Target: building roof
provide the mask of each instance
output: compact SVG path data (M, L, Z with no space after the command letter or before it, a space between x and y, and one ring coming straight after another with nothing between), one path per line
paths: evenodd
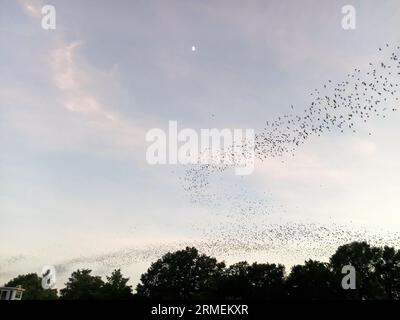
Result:
M17 287L0 287L0 290L15 290L20 291L24 291L26 290L19 286Z

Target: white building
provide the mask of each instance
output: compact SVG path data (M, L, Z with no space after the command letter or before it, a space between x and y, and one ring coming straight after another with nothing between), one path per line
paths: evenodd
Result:
M19 286L17 287L0 287L0 300L21 300L24 289L23 289Z

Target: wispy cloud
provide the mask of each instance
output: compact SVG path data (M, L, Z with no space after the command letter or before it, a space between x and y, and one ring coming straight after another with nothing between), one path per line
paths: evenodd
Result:
M25 12L29 15L33 17L37 18L41 17L41 9L44 4L43 5L43 1L33 0L18 0L18 2Z
M87 71L87 67L77 59L77 50L85 44L81 41L77 41L71 43L65 44L53 50L49 63L52 71L52 78L55 86L58 90L65 110L76 113L84 117L89 122L96 126L100 130L108 130L111 135L115 137L114 141L118 144L135 146L143 143L145 132L140 126L130 124L123 120L122 116L112 111L102 103L96 93L90 91L89 86L95 82L95 78Z

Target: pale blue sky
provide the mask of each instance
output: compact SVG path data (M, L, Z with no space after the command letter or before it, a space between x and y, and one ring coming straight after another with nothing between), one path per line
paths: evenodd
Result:
M145 160L145 132L154 127L166 128L169 120L177 120L182 127L205 128L262 128L266 121L289 111L291 103L300 111L308 105L310 92L330 78L340 82L355 67L364 67L377 56L377 49L387 43L397 45L400 38L400 5L398 1L351 1L357 11L357 30L346 31L341 28L342 7L347 1L212 1L208 0L164 1L26 1L0 0L0 235L0 282L20 272L38 272L45 263L58 265L78 257L89 257L154 245L169 246L176 242L207 241L194 226L220 221L219 211L232 210L228 203L222 203L216 208L192 204L180 185L177 173L181 168L149 166ZM237 183L253 195L272 194L266 201L275 204L269 218L273 223L282 219L347 224L351 221L367 227L378 226L395 231L400 231L398 187L400 156L398 114L384 120L372 120L355 135L330 135L312 139L284 164L273 160L257 164L255 173L248 178L228 177L224 185L229 190ZM42 30L40 9L45 4L54 4L57 14L57 29L50 31ZM301 262L302 257L288 257L279 252L273 254L252 252L251 259L270 259L287 263ZM134 279L148 266L148 260L121 264ZM100 274L108 269L88 263L72 265L92 267ZM228 261L247 257L226 250Z

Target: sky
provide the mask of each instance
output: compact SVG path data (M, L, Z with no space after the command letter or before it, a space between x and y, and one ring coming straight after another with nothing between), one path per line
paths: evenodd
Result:
M387 235L391 232L400 232L399 200L400 174L399 115L395 113L384 119L375 119L359 127L356 134L329 134L313 138L298 149L294 157L257 162L253 175L242 177L224 175L222 199L216 206L191 202L179 179L180 166L150 166L146 161L146 132L153 128L167 128L169 121L177 121L180 128L249 128L260 130L266 122L290 111L291 105L300 112L310 103L310 92L331 78L341 82L352 69L365 67L377 57L377 49L388 43L398 46L400 37L400 4L397 0L377 1L367 0L350 2L356 9L357 24L355 30L344 30L341 26L343 1L218 1L214 0L158 1L80 1L0 0L0 284L21 273L40 272L43 265L56 265L60 273L60 287L70 271L79 267L92 268L96 274L104 275L115 267L121 267L131 278L133 284L160 253L188 244L211 241L205 234L212 233L218 238L220 227L234 222L239 229L244 221L229 220L221 213L228 211L235 216L235 204L226 194L240 193L244 197L258 197L268 209L268 214L257 212L257 217L271 223L300 221L304 223L341 224L351 229L360 227ZM311 257L308 249L294 254L284 250L239 252L229 245L218 258L231 262L243 259L284 263L289 266L309 258L327 259L326 253ZM48 3L56 8L56 30L43 30L41 8ZM305 243L305 247L318 246L322 243Z

